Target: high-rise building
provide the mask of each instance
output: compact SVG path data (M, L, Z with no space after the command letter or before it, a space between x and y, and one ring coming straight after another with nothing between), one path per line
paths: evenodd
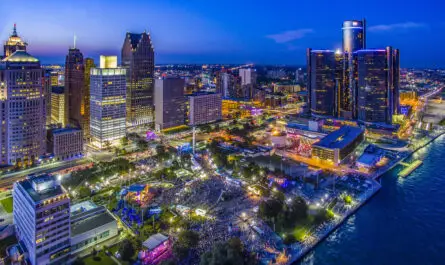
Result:
M339 105L338 101L339 97L338 93L341 86L342 78L343 54L330 50L312 50L308 49L308 79L309 107L312 114L318 116L336 116L338 113Z
M217 93L212 93L198 92L200 93L193 94L189 96L189 124L193 126L194 125L198 125L205 124L217 121L222 119L222 101L221 94Z
M46 121L46 110L45 105L44 90L42 82L44 75L39 60L24 51L18 50L11 55L3 59L0 63L0 115L2 120L0 134L0 164L18 164L31 162L45 153L46 147L46 131L45 127Z
M65 264L68 260L70 252L70 199L67 193L54 176L46 175L29 176L24 180L14 183L13 192L13 217L17 238L26 248L29 260L32 265L48 264Z
M83 135L85 139L90 139L90 75L91 69L95 67L94 60L91 58L86 58L84 63L85 69L84 75L85 81L85 87L81 109L81 114L84 118L84 122Z
M241 78L241 85L254 85L256 84L257 74L255 70L251 68L246 68L248 69L239 69L239 75Z
M229 91L234 85L234 76L230 73L226 71L221 71L217 73L216 82L216 92L221 94L223 98L229 98Z
M399 105L399 97L398 93L399 83L398 73L399 65L399 50L389 47L385 49L370 49L357 51L358 73L358 120L363 122L378 123L384 123L391 124L393 115L398 113Z
M5 43L4 46L4 57L7 57L13 54L16 50L26 51L26 49L27 43L25 42L18 36L16 28L16 24L14 24L13 32Z
M69 159L82 156L83 150L83 134L81 129L77 128L72 128L68 127L66 128L61 128L53 129L48 131L48 152L52 154L56 160L62 160Z
M50 114L51 118L51 124L59 125L63 127L67 126L67 122L65 94L64 87L54 86L56 87L52 87L51 98L51 110Z
M343 21L343 28L342 26L343 36L343 52L352 53L358 50L365 49L366 47L366 38L365 40L366 32L366 21L364 20L362 21L354 20Z
M78 48L70 48L67 57L66 55L65 70L65 95L66 95L68 122L72 125L84 129L84 119L85 113L81 113L82 106L86 105L84 104L85 95L85 78L84 80L85 71L83 55Z
M51 74L50 72L46 70L44 74L43 83L44 90L45 106L45 112L46 122L46 126L49 126L51 123L51 78Z
M127 75L126 79L127 85L127 122L128 126L133 126L146 125L153 122L153 103L154 71L154 48L151 41L150 35L144 32L140 34L132 33L127 33L124 42L122 49L122 65L126 70Z
M122 68L117 67L117 56L100 56L100 68L92 68L90 74L91 85L90 88L90 129L92 144L99 148L105 148L117 142L126 135L126 70Z
M184 125L185 109L185 102L184 91L185 83L184 79L173 77L168 77L164 78L155 80L155 129L159 131L164 129L182 125Z

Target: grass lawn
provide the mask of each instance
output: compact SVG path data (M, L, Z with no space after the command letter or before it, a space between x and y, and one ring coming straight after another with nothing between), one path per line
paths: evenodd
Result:
M101 264L102 265L114 265L117 263L105 254L101 252L102 253L97 254L95 257L91 255L83 259L83 262L87 265Z
M4 199L0 201L0 202L4 209L7 213L12 213L13 211L13 198L11 197Z

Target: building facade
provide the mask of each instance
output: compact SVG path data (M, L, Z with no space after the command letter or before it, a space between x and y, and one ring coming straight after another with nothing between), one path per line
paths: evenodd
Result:
M66 55L65 70L65 88L66 102L68 121L71 125L84 129L84 119L85 113L82 113L81 110L85 103L84 101L85 97L85 71L83 55L78 48L70 48L67 57Z
M104 148L116 142L126 135L126 70L122 68L117 67L117 56L101 56L100 67L91 69L90 76L91 83L90 100L90 132L93 145L99 148Z
M185 102L184 91L185 83L184 79L173 77L168 77L164 78L155 80L155 129L159 131L168 128L184 125L185 119Z
M248 68L246 69L239 69L239 75L241 78L241 85L254 85L256 84L257 74L255 70L256 69Z
M84 122L83 135L85 139L90 139L90 75L91 69L95 67L94 59L90 58L86 58L84 62L85 68L84 76L85 82L85 88L83 96L83 105L81 105L81 114L84 118Z
M222 99L221 94L217 93L197 93L189 96L189 123L191 126L205 124L221 120L222 118Z
M60 125L58 126L65 127L67 124L66 106L65 97L65 92L64 87L57 86L53 87L52 86L51 99L51 110L50 114L51 118L51 124Z
M308 75L309 99L310 97L309 107L312 114L318 116L337 116L339 109L339 91L341 87L342 78L343 54L330 50L308 50Z
M22 51L26 51L27 43L22 40L21 37L18 36L16 28L16 24L14 24L13 31L12 33L4 45L4 58L5 58L11 55L16 51L18 50Z
M124 42L122 49L122 66L126 69L127 97L127 122L128 126L137 126L151 124L153 121L153 115L154 109L153 104L154 78L154 49L150 35L144 32L140 34L132 33L127 33Z
M83 152L83 134L81 129L75 128L61 128L59 129L53 129L48 132L48 152L53 154L55 159L60 160L64 160L82 156Z
M384 123L391 124L393 115L398 113L399 108L398 81L399 56L398 51L389 47L385 49L370 49L357 51L358 87L357 103L358 113L358 120L367 123Z
M25 180L14 183L13 192L13 218L18 240L22 242L28 253L28 258L31 265L66 264L70 253L70 200L67 193L54 176L44 174L37 176L28 176Z
M39 60L33 57L24 51L18 50L8 57L4 58L0 63L0 112L2 120L0 135L0 164L20 165L30 163L45 153L46 147L45 134L46 136L46 113L44 89L42 84L44 76Z

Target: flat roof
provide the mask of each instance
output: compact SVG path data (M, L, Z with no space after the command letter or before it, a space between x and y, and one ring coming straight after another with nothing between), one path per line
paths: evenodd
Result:
M110 223L116 221L111 215L108 211L103 211L101 212L84 219L77 221L71 222L71 235L72 237L90 231L94 229Z
M73 132L77 132L82 131L78 128L66 127L68 128L60 128L51 130L52 133L55 134L60 134Z
M18 185L21 185L22 187L29 195L34 201L35 202L43 201L44 200L64 194L66 193L60 185L53 185L49 188L38 192L33 188L33 182L36 183L42 183L53 180L54 176L47 175L43 175L41 176L31 176L26 179L19 182L18 181Z
M143 242L143 246L149 250L149 251L154 249L164 242L168 240L168 237L160 233L159 233L149 237L146 241Z
M353 141L361 134L365 131L364 130L358 127L350 126L345 125L327 135L318 142L313 145L315 146L332 149L339 149L343 148L349 144Z

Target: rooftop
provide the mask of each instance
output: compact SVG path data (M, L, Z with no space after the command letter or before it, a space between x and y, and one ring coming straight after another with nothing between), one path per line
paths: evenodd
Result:
M345 147L358 137L358 136L364 132L361 128L352 126L342 126L341 128L337 130L332 132L323 138L318 142L313 145L325 148L336 149L340 149Z
M65 192L56 179L55 176L44 174L45 175L32 176L28 176L25 180L18 182L18 185L21 185L23 188L35 202L42 201L60 195L65 194Z
M65 128L60 128L54 129L51 131L53 135L54 134L61 134L65 133L78 132L82 130L78 128L67 127Z
M164 242L168 240L168 237L162 234L158 233L149 237L146 241L143 242L143 246L149 250L150 251L154 249L160 245Z
M8 57L5 58L1 61L6 62L38 62L40 61L36 58L32 56L25 51L21 50L18 50L16 51Z
M85 218L79 218L75 222L74 219L81 215L90 213L89 211L82 213L76 215L71 217L71 237L87 232L105 225L116 221L109 212L105 210L103 206L99 207L93 209L93 212L98 212L95 214L91 214Z

